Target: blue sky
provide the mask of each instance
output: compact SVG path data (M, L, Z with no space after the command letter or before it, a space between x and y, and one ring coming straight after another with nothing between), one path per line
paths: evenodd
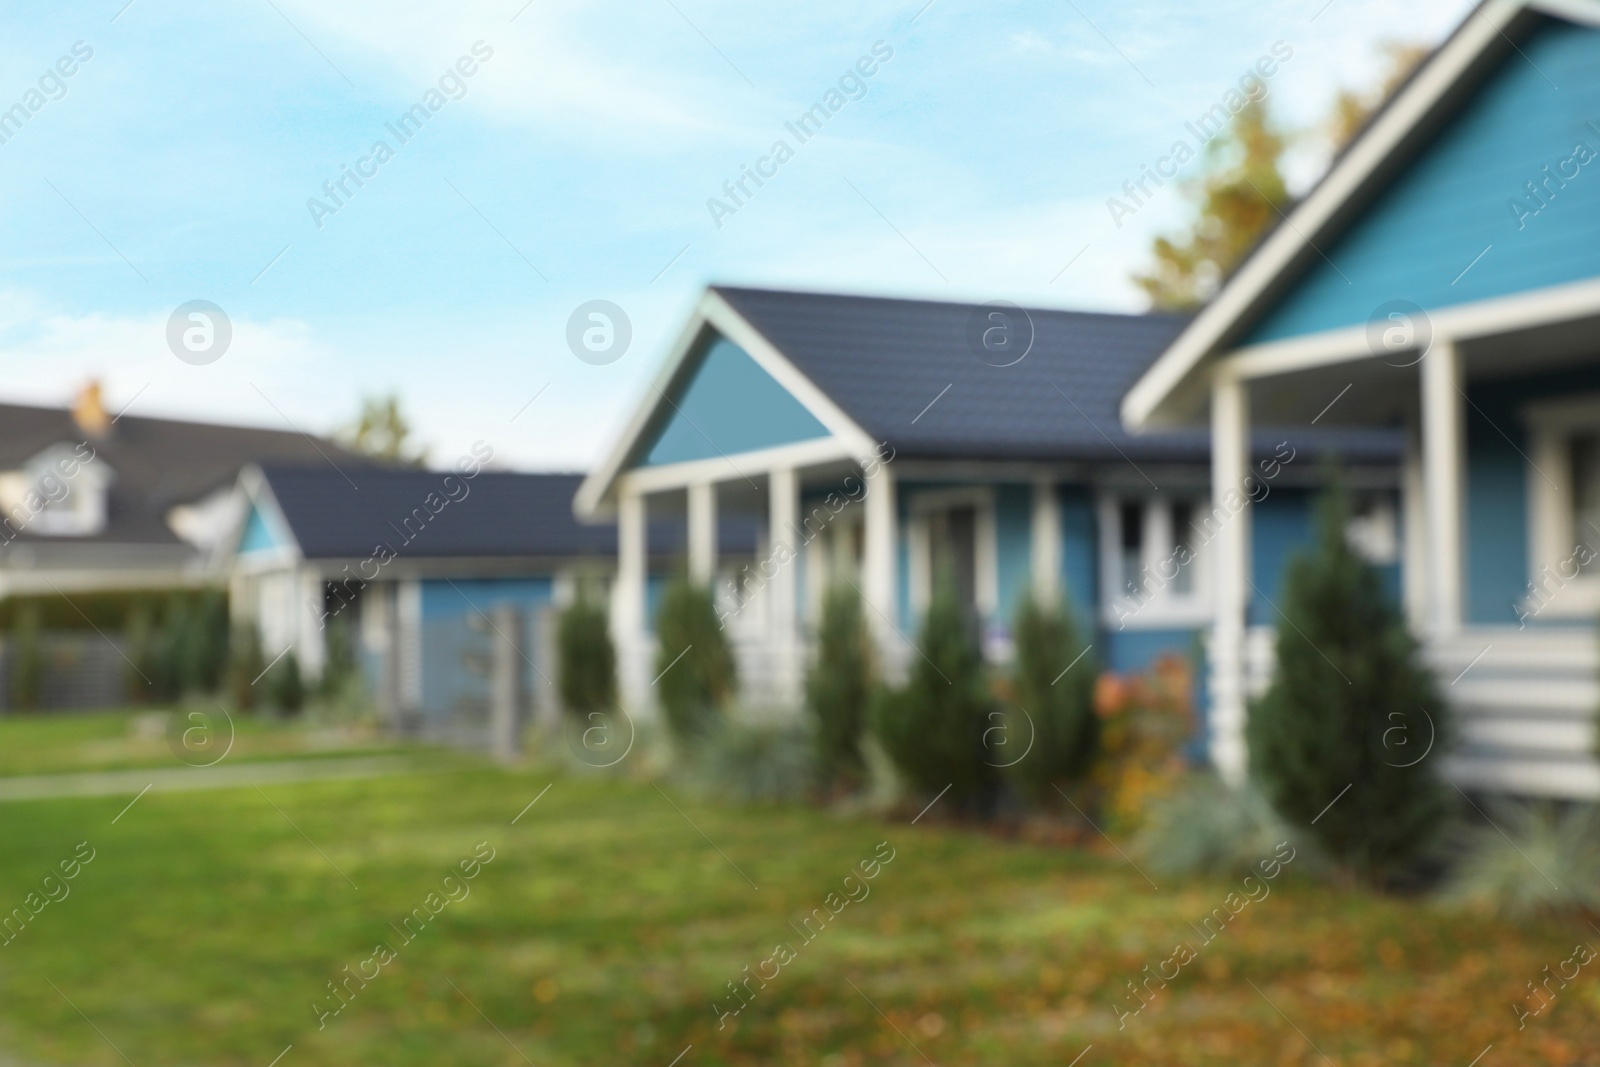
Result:
M0 41L0 111L20 101L79 41L94 53L0 150L0 399L60 405L89 377L102 378L113 410L326 432L351 416L362 394L397 390L437 462L487 439L507 466L574 469L592 462L632 409L699 290L710 281L1136 311L1143 303L1127 279L1156 232L1182 219L1185 204L1170 184L1118 228L1105 204L1281 40L1294 52L1266 83L1279 115L1300 126L1322 117L1339 85L1371 82L1383 38L1436 42L1467 12L1462 0L1420 0L1404 9L1374 0L1117 4L1096 0L868 5L828 0L779 7L711 0L548 1L438 4L263 0L217 5L168 0L116 0L5 14ZM635 334L624 358L602 367L576 360L563 339L572 309L598 297L624 307ZM231 316L235 339L219 362L193 367L166 350L167 317L191 299L213 300ZM880 43L893 52L817 136L802 144L784 129ZM718 228L706 202L784 137L795 155ZM486 60L405 144L388 128L479 43ZM381 140L394 153L319 226L307 203ZM1294 173L1302 183L1314 174L1322 149L1311 140L1299 146Z

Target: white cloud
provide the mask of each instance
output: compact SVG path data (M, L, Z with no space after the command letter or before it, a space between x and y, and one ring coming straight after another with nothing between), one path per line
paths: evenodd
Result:
M167 314L133 316L96 313L81 316L47 308L37 294L15 290L0 291L0 380L5 382L0 398L10 402L64 407L88 380L101 380L109 409L116 413L128 405L128 414L250 424L318 433L349 416L352 391L342 387L337 351L316 340L308 326L293 319L234 320L231 344L219 361L199 367L179 360L166 346Z

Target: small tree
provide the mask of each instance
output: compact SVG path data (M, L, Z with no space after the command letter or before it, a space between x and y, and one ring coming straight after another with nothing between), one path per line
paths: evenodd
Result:
M142 704L161 698L154 686L160 674L159 657L159 632L154 622L154 611L149 601L141 597L133 601L128 613L126 625L128 666L124 674L126 694L131 702Z
M732 653L716 612L711 590L680 574L665 589L656 622L658 648L656 665L658 698L670 729L680 741L691 741L718 722L722 708L736 687L736 671Z
M349 679L358 673L357 651L351 623L342 617L337 617L328 622L324 636L325 656L323 669L318 684L319 693L325 698L331 699L339 696L345 689Z
M872 725L885 750L910 782L926 795L949 788L952 801L964 805L983 804L990 798L998 773L984 745L984 732L993 725L989 715L994 708L974 630L947 574L937 584L918 639L919 654L913 662L909 684L903 689L882 691L876 704Z
M195 616L196 625L194 657L194 680L200 691L214 693L221 687L229 653L229 620L227 596L219 590L206 590L200 596Z
M240 710L249 710L258 704L256 683L266 666L260 643L259 634L254 625L246 623L232 628L230 632L230 650L227 674L228 690L234 706Z
M360 412L354 421L341 429L337 435L338 442L354 452L394 465L420 467L426 459L427 448L414 442L412 426L402 411L397 395L390 394L385 396L370 396L363 398Z
M271 669L266 679L272 703L279 710L287 714L297 714L304 706L306 691L296 655L290 650Z
M41 694L44 666L39 609L30 602L17 610L9 636L8 663L9 696L13 707L31 709L38 706Z
M608 710L615 706L617 698L615 650L611 639L606 609L580 588L579 596L561 614L558 631L559 687L562 704L568 714L583 720L589 713Z
M1019 608L1014 627L1016 655L1014 690L1016 702L1032 722L1032 748L1008 769L1012 779L1026 797L1036 803L1054 800L1054 788L1081 778L1089 769L1095 750L1099 726L1093 702L1098 668L1079 636L1068 604L1044 605L1029 596ZM1024 735L1014 728L1008 732L1019 742Z
M1347 513L1343 492L1335 486L1318 503L1318 542L1313 553L1296 558L1288 569L1281 606L1284 620L1276 639L1277 672L1269 691L1251 705L1246 731L1253 775L1278 811L1291 823L1307 829L1332 857L1368 879L1381 883L1404 871L1435 838L1445 814L1444 792L1435 772L1449 732L1446 709L1397 608L1388 599L1374 570L1351 549L1344 535Z
M1262 232L1279 218L1279 209L1290 201L1281 167L1286 138L1273 123L1264 98L1252 101L1236 114L1226 132L1206 143L1204 172L1182 184L1186 196L1195 204L1196 214L1186 234L1156 237L1151 250L1153 264L1133 279L1149 296L1154 309L1189 309L1206 302L1254 245Z
M818 634L818 653L805 682L807 705L816 723L815 737L819 773L825 785L859 786L865 779L866 767L860 746L866 728L872 693L872 665L871 646L862 611L860 595L854 586L842 582L829 590L824 600Z

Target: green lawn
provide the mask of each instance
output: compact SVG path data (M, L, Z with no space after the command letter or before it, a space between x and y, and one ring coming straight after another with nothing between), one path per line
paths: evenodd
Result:
M233 743L225 761L230 764L261 759L298 758L402 751L394 742L355 728L313 730L292 721L274 721L248 715L228 716L216 704L158 710L16 714L0 717L0 776L125 769L139 767L183 767L173 750L174 739L190 765L201 765L220 754L232 727ZM183 739L187 732L190 748L184 748ZM206 718L190 718L191 712Z
M112 824L131 796L0 804L0 911L17 906L83 840L96 851L61 901L48 904L0 954L0 1063L95 1065L233 1064L265 1067L292 1043L278 1067L362 1064L644 1065L707 1064L1066 1065L1093 1043L1081 1064L1322 1064L1309 1039L1335 1064L1467 1064L1493 1043L1481 1065L1578 1062L1579 1050L1600 1048L1600 987L1586 971L1519 1034L1511 1005L1595 931L1581 925L1514 928L1282 875L1120 1033L1111 1005L1145 964L1163 960L1235 883L1149 884L1122 859L1019 844L926 820L915 826L796 809L741 809L710 805L648 783L479 768L403 777L147 795ZM809 943L793 928L886 840L894 859ZM726 985L763 965L781 942L797 952L720 1032L712 1000L731 1008ZM326 983L364 965L383 941L395 955L321 1031L313 1004L332 1002ZM495 851L458 902L443 904L443 879L483 841ZM393 927L433 892L440 912L406 945Z

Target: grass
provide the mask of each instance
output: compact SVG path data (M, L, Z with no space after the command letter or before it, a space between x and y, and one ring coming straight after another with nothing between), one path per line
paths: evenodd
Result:
M206 762L222 750L209 751L212 738L202 731L215 731L217 744L225 743L230 719L216 705L200 704L169 709L17 714L0 717L0 776L100 771L146 767L184 767L174 753L172 737L181 739L185 730L195 730L190 739L204 751L188 753L191 765ZM393 752L403 750L391 741L354 728L311 730L297 722L234 714L231 718L235 741L225 760L228 764L258 760ZM189 718L191 712L207 718Z
M49 904L0 954L0 1059L94 1067L196 1064L265 1066L291 1044L279 1067L344 1064L652 1065L701 1064L1055 1064L1111 1064L1323 1064L1310 1042L1335 1065L1469 1063L1492 1043L1491 1063L1577 1063L1582 1049L1600 1047L1600 996L1592 976L1577 979L1519 1033L1511 1006L1580 940L1600 941L1584 924L1490 922L1410 901L1327 887L1284 873L1120 1032L1111 1004L1145 965L1163 959L1237 882L1149 883L1122 858L1009 843L926 819L917 825L847 820L805 808L716 806L643 782L480 767L425 775L148 795L112 825L129 797L66 799L0 805L0 912L17 905L82 840L96 850L61 901ZM393 928L482 841L495 857L408 945ZM792 928L885 840L895 857L810 943ZM798 955L721 1031L711 1004L783 942ZM312 1004L384 940L397 956L320 1031ZM9 750L17 723L3 722L0 737Z

